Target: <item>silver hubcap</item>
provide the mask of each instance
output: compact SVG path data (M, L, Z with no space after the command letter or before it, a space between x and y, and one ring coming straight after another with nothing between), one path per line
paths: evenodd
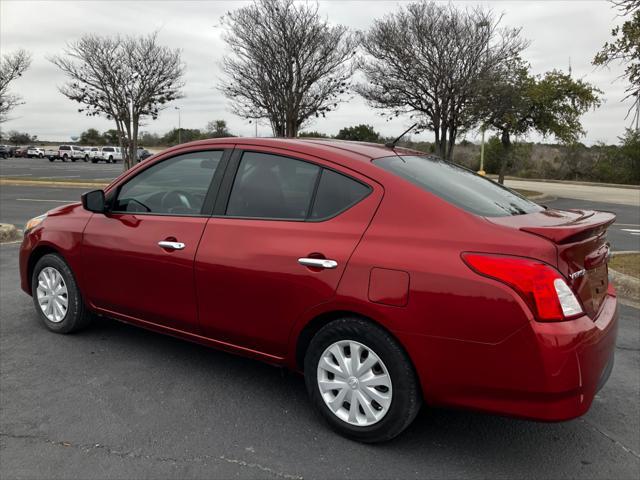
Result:
M368 426L376 423L382 419L388 411L392 400L392 382L386 366L374 351L359 342L348 340L343 340L330 345L324 352L320 358L317 371L317 381L320 392L325 403L336 416L347 423L358 426Z
M63 278L59 271L52 267L46 267L38 274L37 300L43 313L48 320L55 323L59 323L65 318L68 308L68 291Z

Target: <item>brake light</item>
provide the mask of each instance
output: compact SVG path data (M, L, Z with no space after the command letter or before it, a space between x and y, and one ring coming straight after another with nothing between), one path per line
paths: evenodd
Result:
M582 314L583 310L575 295L562 276L557 270L544 262L529 258L492 254L463 253L462 258L469 267L478 273L505 283L515 290L527 303L538 321L560 321L572 318Z

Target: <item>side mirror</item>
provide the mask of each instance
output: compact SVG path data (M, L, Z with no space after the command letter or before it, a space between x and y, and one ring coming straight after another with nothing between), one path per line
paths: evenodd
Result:
M106 204L104 192L103 190L94 190L82 194L81 198L82 202L83 208L89 211L96 213L106 213Z

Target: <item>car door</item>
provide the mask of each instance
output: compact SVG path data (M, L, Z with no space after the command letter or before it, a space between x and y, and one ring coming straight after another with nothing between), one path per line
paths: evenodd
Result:
M106 214L94 214L85 229L83 239L83 256L87 296L94 307L105 312L191 332L198 332L196 299L194 290L193 267L194 258L217 191L230 150L220 149L177 154L154 163L136 174L108 196L110 212Z
M284 354L289 333L294 322L304 311L333 297L349 258L368 225L382 197L382 187L352 172L336 171L336 167L319 159L277 150L256 147L251 150L235 150L223 182L213 216L207 224L196 258L196 284L200 322L206 335L217 340L276 356Z

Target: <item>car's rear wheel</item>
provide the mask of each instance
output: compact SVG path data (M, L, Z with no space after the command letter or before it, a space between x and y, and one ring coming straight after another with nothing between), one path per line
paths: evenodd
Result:
M49 157L48 159L51 163L52 162L55 160L53 157Z
M88 162L89 158L88 154L87 156L86 154L84 157L84 162Z
M305 355L304 366L306 386L312 402L333 429L350 438L365 442L378 442L392 439L403 431L413 421L421 406L421 394L419 384L411 362L402 348L392 336L381 327L360 318L343 318L327 324L312 339Z
M68 157L65 153L62 158L62 161L65 162L67 161Z
M48 254L40 258L33 269L32 280L32 294L35 307L42 321L49 330L58 333L71 333L85 327L90 323L91 315L86 308L73 274L71 270L63 258L56 254Z

